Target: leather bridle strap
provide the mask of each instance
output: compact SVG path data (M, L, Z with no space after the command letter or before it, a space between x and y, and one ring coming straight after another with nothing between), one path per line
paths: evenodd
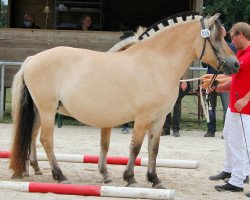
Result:
M206 47L206 41L208 41L217 59L217 69L215 70L220 71L225 64L225 60L221 59L218 55L218 51L212 43L209 36L210 36L210 30L205 28L204 18L201 18L200 23L201 23L201 27L202 29L201 34L204 39L203 47L199 60L201 60L204 55Z
M204 19L203 17L200 21L202 30L201 31L201 35L204 39L203 48L199 59L201 60L204 55L206 47L206 41L208 41L211 47L213 52L215 55L217 59L217 67L216 72L213 76L209 84L208 88L216 87L216 85L219 83L216 80L218 73L223 67L225 65L225 61L219 57L218 53L219 53L218 51L212 43L210 39L210 29L206 29L204 21ZM211 92L208 92L208 89L206 91L206 100L208 107L209 111L211 109L211 105L210 100L211 96Z

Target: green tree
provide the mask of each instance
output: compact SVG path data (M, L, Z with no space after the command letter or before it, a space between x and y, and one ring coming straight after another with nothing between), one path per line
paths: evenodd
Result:
M250 0L246 0L247 3L246 4L245 13L244 20L249 23L250 21Z
M8 12L8 6L4 4L5 3L1 0L0 9L0 28L7 27Z
M234 24L240 21L250 22L250 0L219 0L221 1L215 0L204 0L204 14L212 15L216 13L221 13L221 17L220 18L224 24L228 31L228 29Z

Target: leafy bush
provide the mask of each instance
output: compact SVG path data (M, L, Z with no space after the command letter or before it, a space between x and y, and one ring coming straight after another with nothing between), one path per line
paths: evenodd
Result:
M8 6L4 4L5 3L1 0L0 13L0 28L2 28L7 27L8 15Z
M228 30L236 23L241 21L250 22L250 0L219 0L221 1L215 0L205 0L204 3L204 13L210 15L212 15L216 13L221 13L221 17L220 17L226 28Z

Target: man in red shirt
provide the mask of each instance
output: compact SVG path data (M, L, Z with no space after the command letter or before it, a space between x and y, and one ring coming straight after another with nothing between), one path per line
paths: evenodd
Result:
M221 92L230 91L230 99L229 108L226 115L225 124L223 131L223 135L225 139L226 149L226 157L223 171L217 175L208 177L211 180L216 180L230 178L226 185L218 185L214 187L218 191L228 191L239 192L243 191L244 180L249 182L249 180L245 180L247 175L249 175L249 163L250 163L248 150L250 150L250 79L250 25L243 22L238 22L230 29L230 35L233 43L238 51L237 55L240 65L239 73L232 75L232 79L225 83L220 85L216 88L216 92ZM250 195L250 192L245 195Z

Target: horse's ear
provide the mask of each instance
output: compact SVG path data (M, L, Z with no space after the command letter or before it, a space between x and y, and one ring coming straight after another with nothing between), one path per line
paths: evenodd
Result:
M208 19L208 25L209 27L213 25L218 18L219 18L221 14L219 13L216 14Z

